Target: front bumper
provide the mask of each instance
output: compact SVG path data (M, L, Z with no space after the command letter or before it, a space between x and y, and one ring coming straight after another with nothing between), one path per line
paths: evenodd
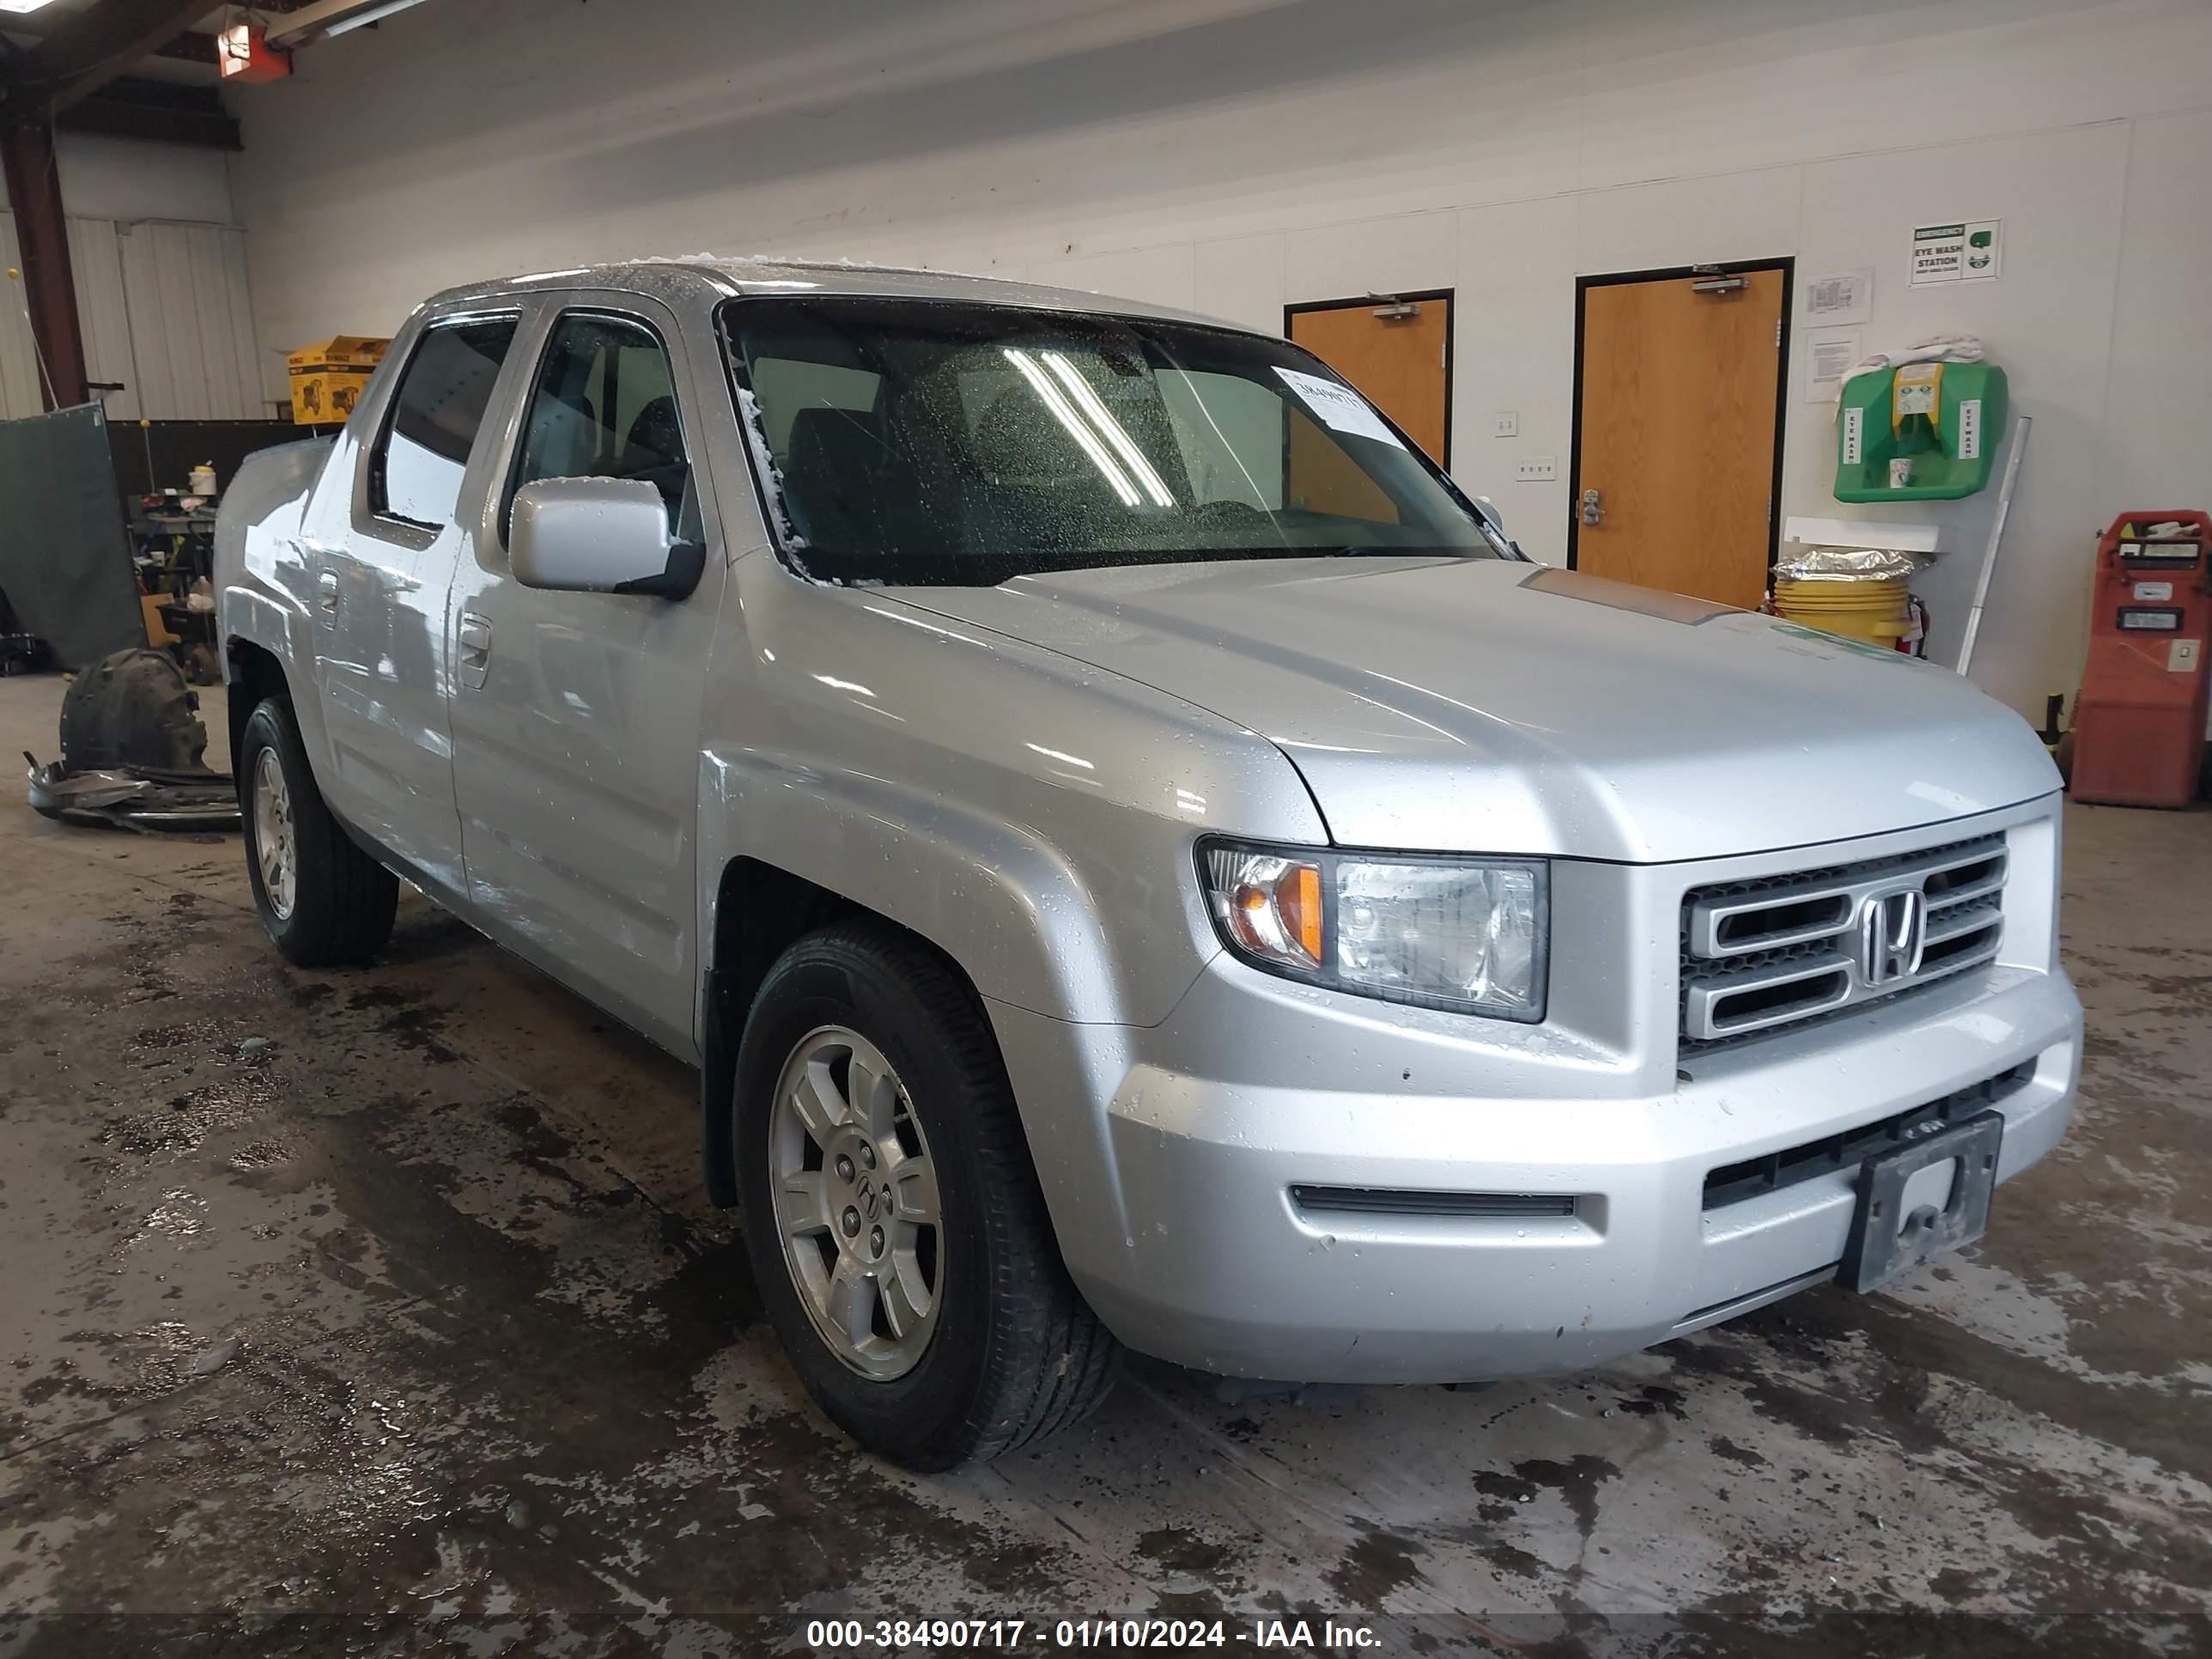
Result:
M1545 1028L1513 1028L1304 989L1218 957L1160 1027L1068 1026L994 1007L1070 1272L1109 1328L1134 1349L1213 1373L1304 1382L1441 1382L1580 1369L1706 1325L1831 1276L1845 1254L1855 1202L1855 1167L1709 1207L1705 1183L1715 1170L1858 1128L2027 1066L2032 1071L1995 1103L2006 1121L1997 1180L2006 1182L2051 1149L2069 1121L2081 1053L2081 1008L2065 975L2025 946L1991 968L1820 1027L1674 1066L1672 1048L1565 1013ZM1573 1212L1563 1215L1415 1214L1306 1208L1292 1194L1303 1186L1436 1193L1569 1196ZM1041 1134L1034 1102L1087 1100L1086 1122ZM1673 1019L1672 1000L1656 992L1636 1020ZM2002 1194L1991 1225L2007 1225Z

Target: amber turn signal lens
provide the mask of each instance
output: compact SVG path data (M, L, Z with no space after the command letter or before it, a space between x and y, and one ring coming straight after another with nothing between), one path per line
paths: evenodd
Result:
M1277 903L1283 913L1289 933L1316 963L1321 960L1322 949L1322 910L1321 874L1317 867L1309 865L1296 866L1278 885Z
M1234 945L1253 957L1287 967L1313 969L1322 963L1325 945L1322 873L1319 865L1267 854L1247 854L1221 848L1211 854L1217 913Z

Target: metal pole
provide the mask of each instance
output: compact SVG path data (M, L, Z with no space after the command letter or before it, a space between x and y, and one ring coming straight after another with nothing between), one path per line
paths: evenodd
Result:
M2017 416L2013 428L2011 449L2002 478L1995 516L1981 564L1955 671L1964 678L1968 672L2013 495L2032 417L2023 415Z

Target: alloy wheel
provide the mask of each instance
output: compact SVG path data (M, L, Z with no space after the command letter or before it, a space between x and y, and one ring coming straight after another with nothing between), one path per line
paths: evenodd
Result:
M817 1029L798 1042L781 1073L770 1121L769 1162L783 1254L800 1298L826 1345L849 1368L877 1382L896 1380L920 1363L939 1321L945 1269L939 1184L923 1127L896 1073L880 1051L854 1030L832 1026Z
M253 781L253 819L255 851L264 895L273 914L281 921L289 920L296 898L297 864L291 797L280 760L274 748L264 747L258 757Z

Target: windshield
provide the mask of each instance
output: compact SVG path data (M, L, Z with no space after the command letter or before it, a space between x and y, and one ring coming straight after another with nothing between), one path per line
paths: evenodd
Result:
M1361 554L1498 556L1470 507L1437 470L1319 360L1286 342L1200 325L951 301L834 296L732 300L721 313L744 420L787 556L805 574L828 580L992 585L1021 574L1084 566Z

